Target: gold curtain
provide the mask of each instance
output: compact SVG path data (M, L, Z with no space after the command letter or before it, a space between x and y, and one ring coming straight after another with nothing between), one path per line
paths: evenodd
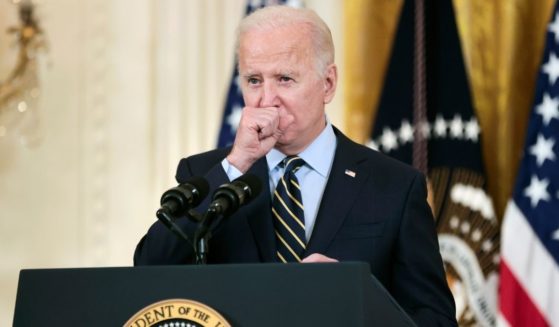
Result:
M475 107L482 130L484 160L488 176L489 191L493 197L498 217L502 217L505 205L511 195L522 153L528 117L531 109L538 67L541 61L547 26L553 7L553 0L453 0L456 18ZM403 0L344 0L344 63L345 71L343 83L345 97L344 101L346 126L345 130L352 139L363 144L368 138L379 97Z

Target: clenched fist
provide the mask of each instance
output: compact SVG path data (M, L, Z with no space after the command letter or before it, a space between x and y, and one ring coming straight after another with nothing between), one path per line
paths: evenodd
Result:
M231 153L227 156L227 160L240 171L244 173L251 167L253 163L265 155L271 150L287 128L294 121L294 117L282 108L270 107L259 108L251 107L244 107Z

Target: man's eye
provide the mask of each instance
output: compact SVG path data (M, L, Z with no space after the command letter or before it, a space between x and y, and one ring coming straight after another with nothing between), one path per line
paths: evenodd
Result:
M292 78L288 76L281 76L280 78L280 82L287 82L292 81Z
M248 78L247 83L248 81L248 84L254 85L259 83L259 80L256 78Z

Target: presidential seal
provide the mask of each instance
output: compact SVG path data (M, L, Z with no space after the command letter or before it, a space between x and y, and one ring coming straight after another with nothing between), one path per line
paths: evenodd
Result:
M491 199L484 189L485 179L481 174L465 169L451 169L436 168L430 174L435 196L434 207L435 215L438 219L438 234L440 251L445 267L447 280L454 297L456 306L456 317L460 326L467 327L479 326L486 327L496 326L497 314L497 295L499 256L499 223L496 218Z
M215 310L199 302L185 299L169 299L154 303L140 310L123 325L125 327L215 327L231 327L231 325Z

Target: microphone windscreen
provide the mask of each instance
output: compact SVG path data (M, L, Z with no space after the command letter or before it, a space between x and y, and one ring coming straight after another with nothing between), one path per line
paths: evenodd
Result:
M260 180L256 175L250 174L244 174L238 178L233 181L234 182L241 182L245 183L248 187L250 191L250 199L253 199L259 195L262 190L262 184Z
M193 205L195 206L199 204L208 195L210 188L208 181L204 178L202 177L194 176L185 181L183 184L189 184L194 187L197 191L199 195L195 197Z

